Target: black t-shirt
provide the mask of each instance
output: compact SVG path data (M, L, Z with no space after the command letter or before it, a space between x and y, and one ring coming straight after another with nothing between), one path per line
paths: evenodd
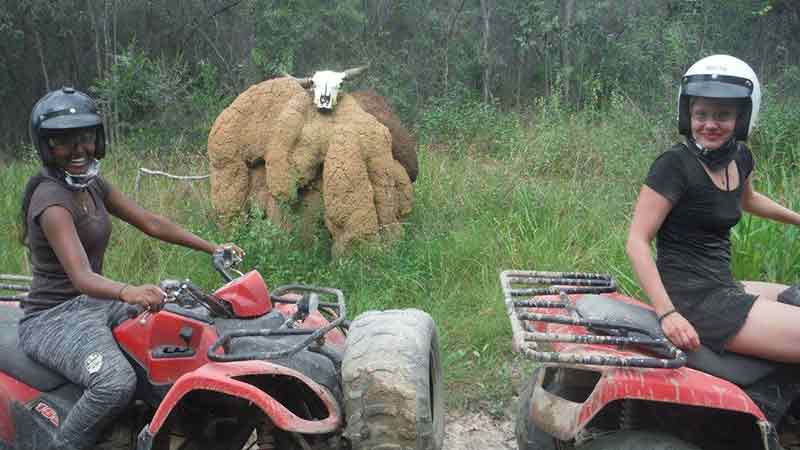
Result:
M104 179L98 176L86 190L95 208L83 208L78 198L81 193L70 190L60 183L53 180L42 181L36 188L31 198L27 213L28 241L30 247L33 281L27 299L21 304L27 313L55 306L66 300L76 297L81 294L73 285L44 234L39 222L40 215L50 206L61 206L70 211L80 241L84 248L93 272L102 274L103 258L111 232L111 223L105 203L110 187Z
M730 229L738 223L742 214L741 203L744 184L754 168L753 156L745 145L741 144L733 157L739 172L739 185L735 190L725 191L715 185L696 156L685 145L679 144L660 155L654 162L646 179L645 184L668 199L673 206L657 233L657 266L668 295L674 301L689 305L696 299L703 298L716 288L737 286L731 273Z

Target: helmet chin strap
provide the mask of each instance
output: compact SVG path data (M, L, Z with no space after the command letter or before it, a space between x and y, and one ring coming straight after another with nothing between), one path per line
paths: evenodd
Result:
M737 149L736 140L733 136L719 148L715 150L710 150L705 148L700 144L698 144L692 136L687 136L686 139L689 147L698 159L700 159L710 170L716 170L727 166L733 158Z
M92 184L99 173L100 167L100 163L97 159L93 159L86 173L82 174L73 174L64 169L61 170L64 176L64 180L68 188L76 191L85 190L88 186Z

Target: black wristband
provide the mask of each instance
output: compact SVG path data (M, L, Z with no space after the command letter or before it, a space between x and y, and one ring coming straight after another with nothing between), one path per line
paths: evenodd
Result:
M664 319L668 316L674 313L676 313L678 312L674 309L672 309L668 311L660 316L659 315L657 320L659 325L661 325Z

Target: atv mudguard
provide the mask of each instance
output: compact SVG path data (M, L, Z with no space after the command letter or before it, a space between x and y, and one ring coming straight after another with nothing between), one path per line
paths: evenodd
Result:
M580 430L584 429L593 417L615 400L628 399L663 402L736 411L752 415L757 422L766 422L766 418L758 407L737 385L689 368L676 370L660 369L619 368L615 367L599 368L586 369L600 372L600 378L586 400L582 402L574 402L549 392L542 386L545 371L539 371L539 379L535 381L530 404L529 419L540 428L560 440L568 441L574 439Z
M159 406L151 421L140 433L136 450L149 450L155 437L171 413L186 395L196 390L213 391L230 396L245 399L260 408L279 429L306 434L319 434L335 432L342 426L341 411L338 403L329 390L298 371L264 361L244 361L232 363L209 363L196 370L182 376L176 381ZM325 418L317 421L302 419L261 389L236 378L253 375L266 375L295 378L309 388L320 400L327 410L328 414Z

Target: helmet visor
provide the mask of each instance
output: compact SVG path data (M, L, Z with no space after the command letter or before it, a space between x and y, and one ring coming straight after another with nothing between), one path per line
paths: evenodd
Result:
M683 87L683 94L693 96L713 98L749 98L753 91L753 85L751 81L744 78L723 75L711 74L703 74L701 75L691 75L684 77L682 81Z
M54 111L44 115L44 117L39 127L40 130L65 130L69 129L94 127L102 124L102 118L97 114L93 112L77 111L73 108L58 111Z

